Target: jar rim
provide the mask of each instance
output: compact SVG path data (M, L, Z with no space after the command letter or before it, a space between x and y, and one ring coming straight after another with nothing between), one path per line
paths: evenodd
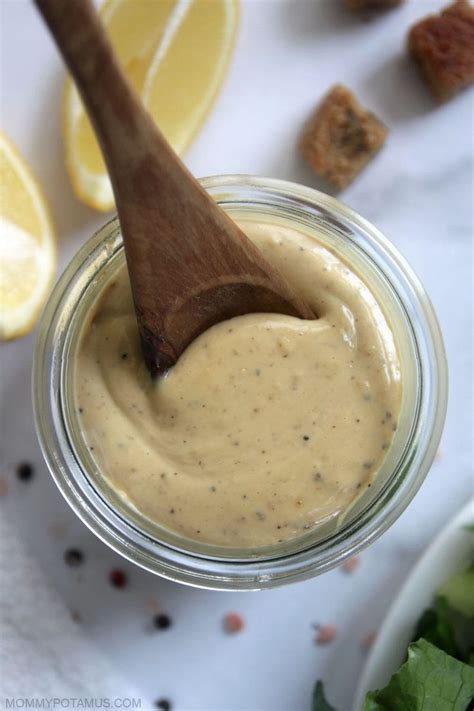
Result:
M121 240L116 216L99 230L74 256L56 285L44 311L36 347L33 371L33 401L37 432L43 454L56 484L75 512L94 533L117 552L142 567L169 579L194 586L214 589L255 590L304 579L328 570L367 546L387 530L408 505L422 484L437 451L447 408L447 367L441 332L432 306L417 276L394 246L379 230L353 210L336 199L313 189L285 181L244 175L209 176L199 182L222 205L260 205L285 211L298 208L310 216L321 215L361 242L381 269L394 275L394 289L404 308L416 341L421 378L420 399L413 442L406 454L406 462L393 477L389 487L353 521L330 537L291 554L265 559L248 558L240 560L207 558L171 547L149 536L120 517L88 481L81 480L84 474L69 441L64 413L64 389L62 385L64 336L67 319L65 312L68 301L80 298L79 274L94 273L94 256L106 244L109 258L120 248ZM106 242L114 233L118 240L114 248Z

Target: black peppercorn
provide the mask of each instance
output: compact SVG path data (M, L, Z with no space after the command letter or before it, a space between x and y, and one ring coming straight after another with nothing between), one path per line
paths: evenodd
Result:
M76 567L82 564L84 559L84 555L80 550L76 549L67 549L64 554L64 560L66 564L72 567Z
M34 473L34 468L29 462L23 462L17 465L16 472L17 476L19 480L24 481L29 481L33 477Z
M165 699L160 699L155 702L155 706L156 708L161 710L162 711L171 711L172 707L171 703L169 700Z
M172 619L167 615L162 613L154 616L154 626L158 629L162 630L167 629L172 625Z

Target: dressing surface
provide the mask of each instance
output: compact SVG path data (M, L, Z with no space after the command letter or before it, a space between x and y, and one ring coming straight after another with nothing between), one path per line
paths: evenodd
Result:
M113 487L150 520L189 538L217 545L254 548L292 539L312 527L341 514L378 472L396 429L401 393L399 365L393 337L379 304L363 281L336 255L311 236L285 226L243 220L241 227L314 309L320 318L310 321L274 314L250 314L217 324L194 341L166 377L152 382L143 364L126 269L122 268L98 299L81 337L75 373L76 403L84 438L98 467Z

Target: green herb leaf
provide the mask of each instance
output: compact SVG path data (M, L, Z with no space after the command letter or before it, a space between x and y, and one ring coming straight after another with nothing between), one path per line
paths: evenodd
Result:
M369 692L366 697L364 711L433 711L465 711L474 698L474 669L450 656L425 640L421 639L408 647L408 659L391 679L385 689Z
M324 693L324 689L322 681L318 680L315 685L313 692L312 703L312 711L337 711L327 701Z
M417 625L414 637L414 641L422 638L454 657L460 658L460 651L455 638L455 633L450 614L450 608L447 602L444 598L437 598L433 607L428 609L424 612Z
M469 618L474 618L474 565L466 570L453 576L439 589L438 594L446 599L450 607Z

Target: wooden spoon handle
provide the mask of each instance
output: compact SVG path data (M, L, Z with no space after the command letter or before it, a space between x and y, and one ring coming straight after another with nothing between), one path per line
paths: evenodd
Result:
M152 373L172 365L192 339L212 324L233 316L256 311L276 312L313 319L314 313L290 288L281 275L272 268L232 220L218 207L171 149L121 72L91 0L34 0L46 21L79 89L95 129L109 172L116 200L139 327L147 365Z

